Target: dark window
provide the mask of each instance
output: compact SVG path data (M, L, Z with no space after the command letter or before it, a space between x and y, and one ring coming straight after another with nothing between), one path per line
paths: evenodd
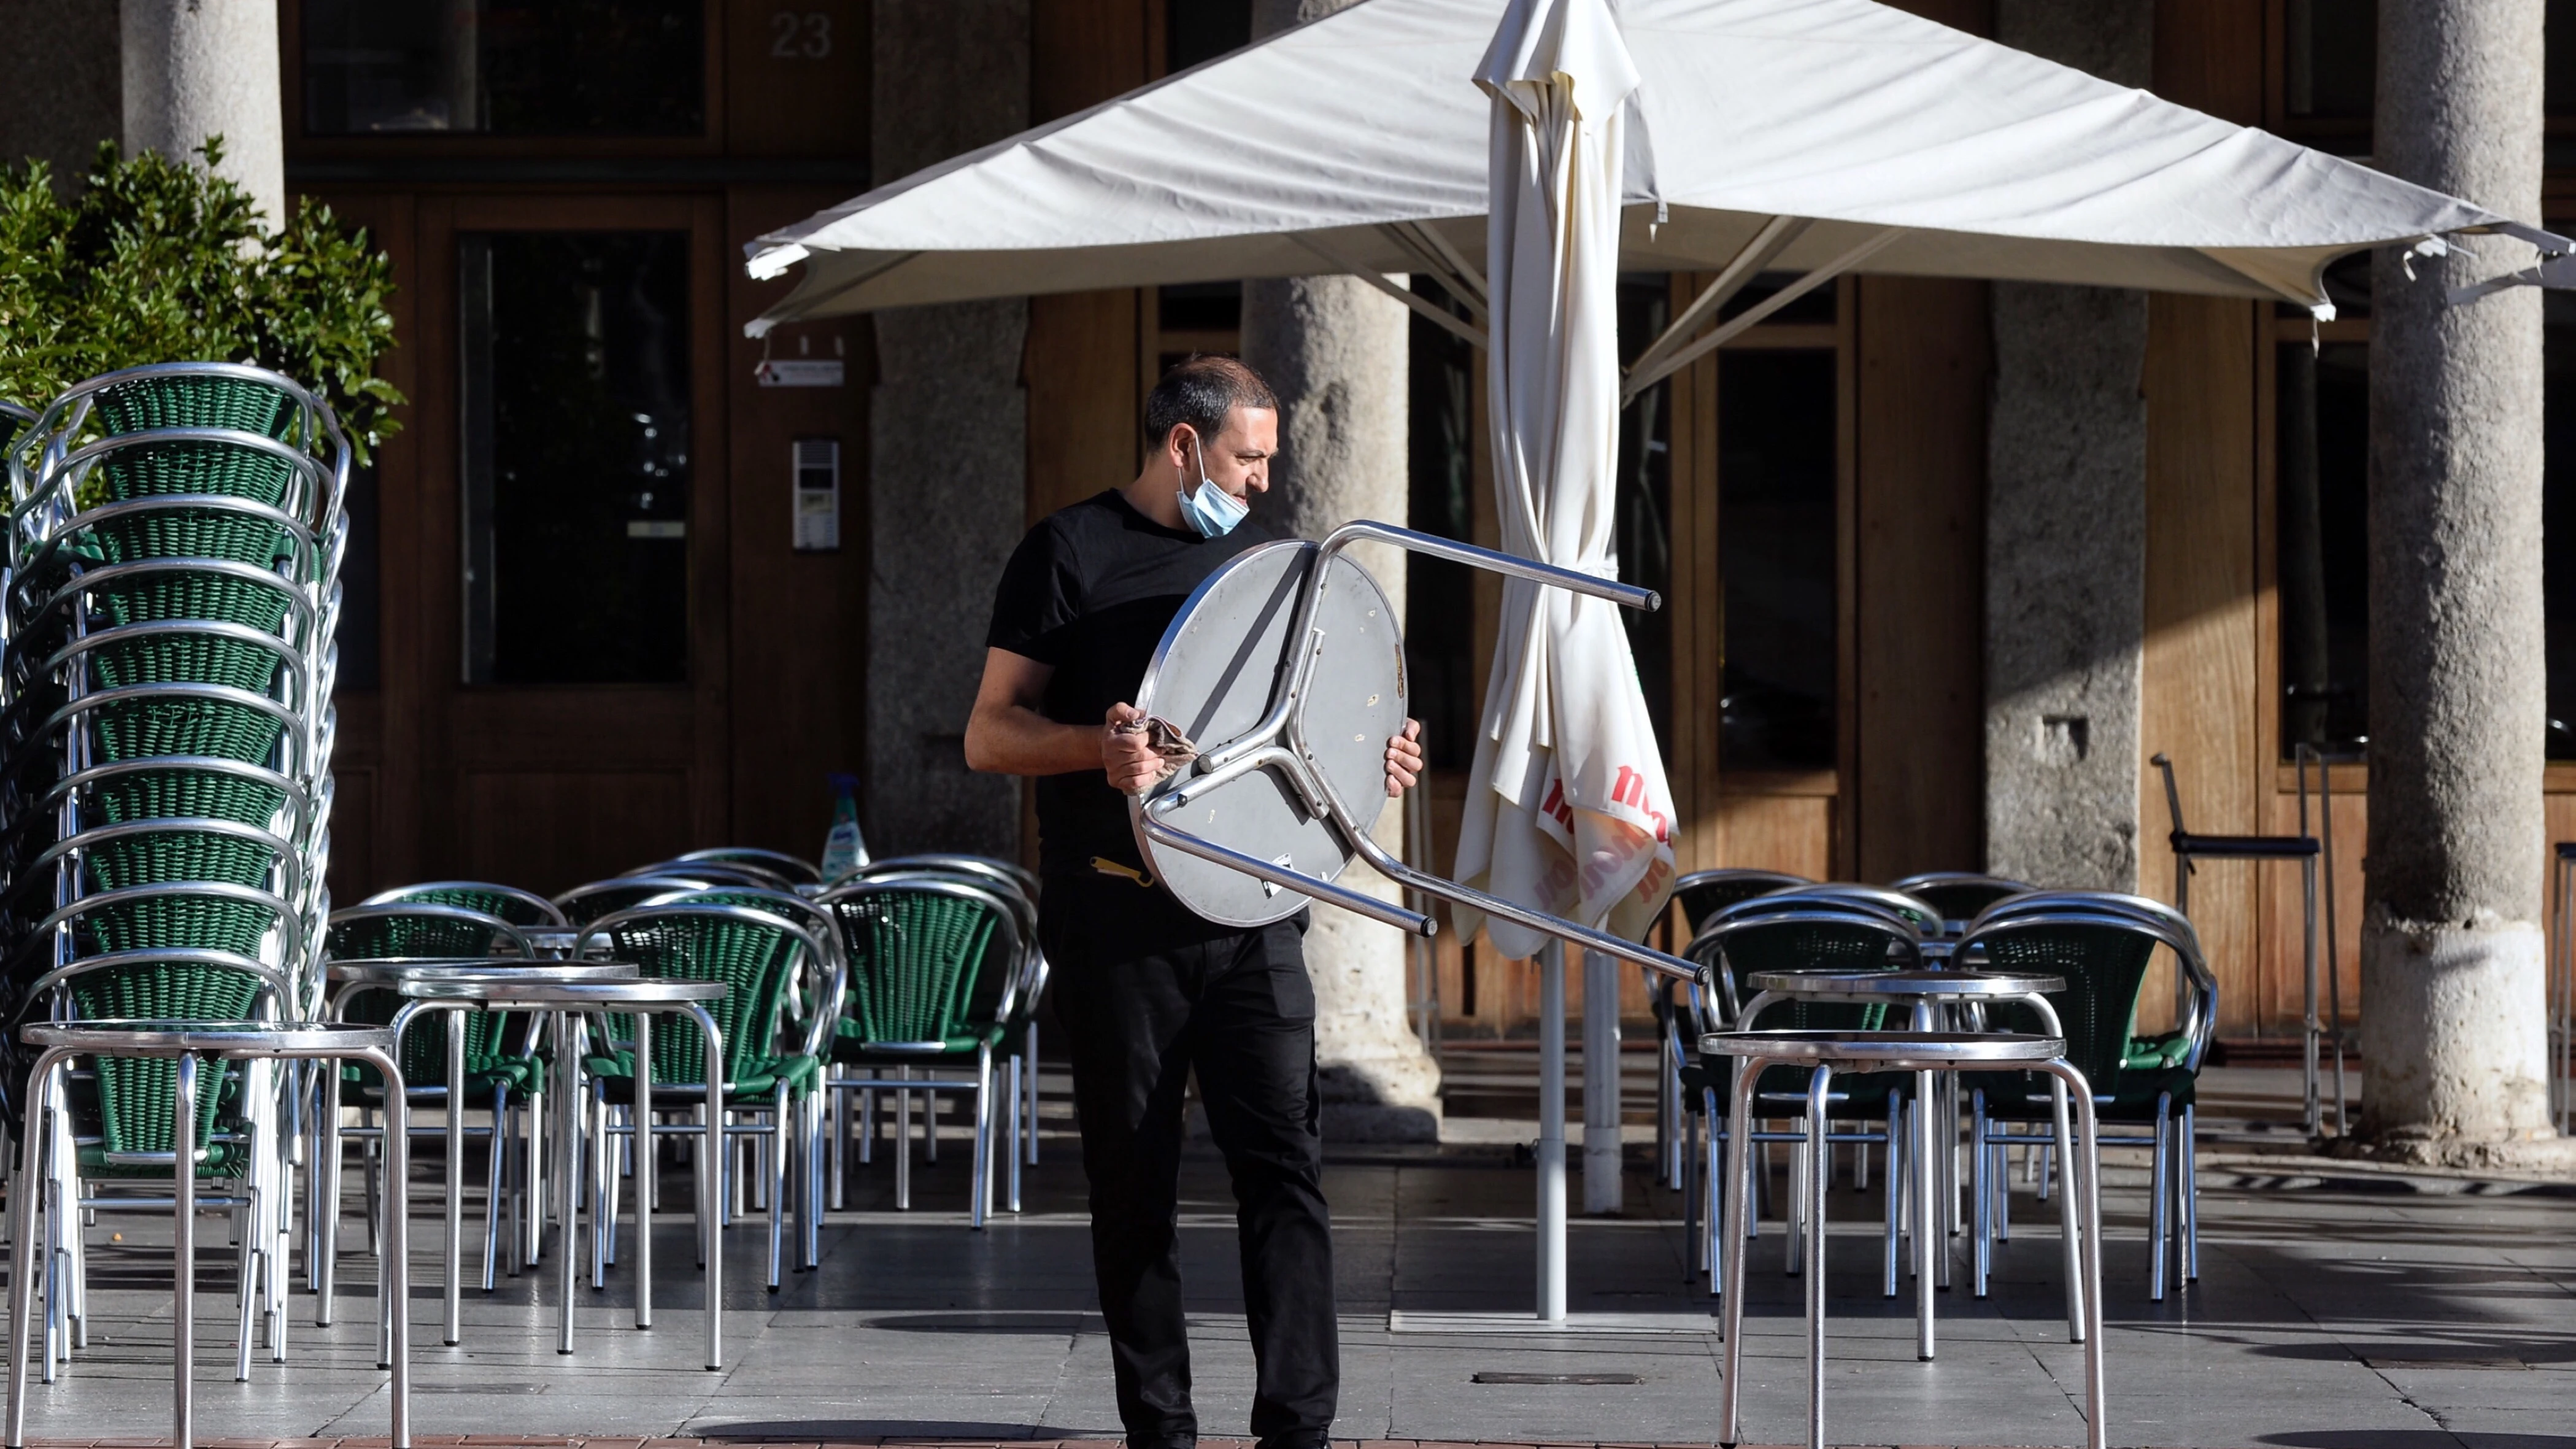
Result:
M1640 393L1620 412L1613 540L1622 581L1672 596L1669 488L1669 383L1659 383ZM1656 737L1669 760L1673 736L1671 712L1671 624L1666 610L1619 610ZM1670 322L1670 278L1659 273L1621 279L1618 285L1618 333L1623 365L1653 343Z
M1719 549L1724 592L1724 671L1720 748L1723 767L1732 771L1831 769L1837 759L1836 448L1836 354L1829 350L1724 350L1718 355Z
M518 136L695 136L706 131L704 0L306 0L303 11L304 127L311 136L419 133L479 133Z
M510 232L461 236L467 682L513 684L679 682L687 678L687 538L692 467L686 233Z
M1409 336L1409 527L1443 537L1471 542L1476 370L1473 350L1463 339L1416 313L1411 316ZM1474 571L1460 564L1410 553L1406 557L1407 604L1406 655L1413 677L1410 707L1424 723L1426 753L1432 769L1470 769L1481 702L1476 693ZM1416 274L1413 290L1457 311L1435 281Z
M378 469L373 463L352 468L347 496L348 535L339 576L342 590L341 614L335 637L339 653L336 682L339 690L365 692L380 689L381 596Z
M2547 675L2547 758L2576 761L2576 295L2551 290L2544 294L2545 459L2543 529Z
M2310 346L2309 342L2284 342L2277 350L2277 568L2282 700L2282 756L2287 759L2302 742L2334 754L2357 750L2366 740L2368 640L2367 512L2368 346L2357 341Z
M1837 288L1828 280L1791 301L1764 318L1762 325L1831 324L1836 318ZM1795 271L1767 271L1758 274L1720 307L1720 320L1730 320L1766 301L1806 274Z
M1237 281L1165 285L1157 288L1157 320L1160 330L1168 332L1189 331L1230 332L1240 330L1243 286Z
M1251 37L1251 0L1167 0L1166 59L1168 72L1176 73L1246 45Z

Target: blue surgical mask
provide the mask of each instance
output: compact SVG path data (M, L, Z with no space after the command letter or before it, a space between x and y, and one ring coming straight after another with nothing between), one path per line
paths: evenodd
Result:
M1248 516L1248 505L1214 484L1205 474L1202 451L1199 466L1200 477L1196 488L1176 495L1183 516L1203 538L1212 539L1228 534ZM1194 442L1194 452L1200 451Z

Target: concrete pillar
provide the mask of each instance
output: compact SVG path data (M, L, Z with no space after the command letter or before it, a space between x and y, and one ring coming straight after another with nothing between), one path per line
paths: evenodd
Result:
M2443 288L2529 263L2528 246L2476 238L2413 281L2387 251L2375 258L2371 369L2369 803L2360 1044L2367 1072L2360 1132L2368 1151L2396 1160L2474 1165L2576 1163L2546 1117L2542 906L2545 637L2542 584L2543 373L2541 295L2517 288L2460 308L2444 305ZM2374 165L2517 218L2541 215L2543 0L2415 0L2380 7Z
M963 730L981 673L993 585L1025 527L1026 401L1020 377L1028 311L1024 300L891 310L873 315L878 381L871 400L867 754L863 806L869 848L880 856L927 850L957 850L1017 858L1020 833L1018 782L968 771L962 753ZM1030 0L875 0L871 170L886 182L1027 127L1030 90Z
M11 44L0 50L0 164L20 165L30 158L47 162L60 185L84 175L100 142L124 136L119 0L49 0L45 3L13 7Z
M1356 517L1401 523L1407 518L1408 310L1354 277L1247 281L1242 322L1244 360L1265 377L1282 401L1280 454L1257 512L1271 527L1313 539ZM1392 929L1328 907L1316 910L1304 947L1318 1002L1318 1053L1323 1079L1325 1134L1341 1141L1433 1141L1439 1123L1438 1070L1411 1029L1407 1009L1411 969L1406 940ZM1352 0L1253 0L1253 34L1258 37L1340 9ZM1353 551L1403 610L1405 577L1402 552L1374 545ZM1375 832L1382 846L1402 852L1402 811L1389 807ZM1346 877L1393 899L1398 893L1363 866Z
M2148 323L2144 294L2110 289L1999 283L1992 290L1995 375L1990 414L1986 578L1986 780L1988 869L2046 886L2134 891L2137 885L2144 578L2146 412L2141 386ZM1999 0L1994 35L2003 42L2125 84L2146 85L2152 58L2153 0Z
M275 227L286 219L277 0L121 0L122 136L128 153L148 150L183 158L213 135L223 138L224 159L220 172L246 187Z

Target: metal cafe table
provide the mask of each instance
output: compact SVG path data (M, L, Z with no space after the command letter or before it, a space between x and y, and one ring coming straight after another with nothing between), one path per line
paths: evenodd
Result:
M723 1121L721 1032L705 1004L726 998L730 989L724 981L658 980L543 980L564 967L604 963L539 963L494 970L404 981L394 989L410 1000L397 1022L415 1009L544 1011L551 1017L556 1105L556 1201L561 1299L558 1353L574 1352L578 1185L583 1148L579 1019L587 1013L630 1014L635 1025L633 1109L636 1115L638 1172L645 1175L635 1194L636 1327L651 1327L651 1039L654 1014L685 1014L697 1024L706 1048L705 1108L710 1142L720 1140ZM721 1368L721 1238L711 1238L703 1254L708 1370ZM698 1219L702 1234L715 1234L722 1187L721 1151L708 1146L696 1153ZM458 1070L457 1033L450 1032L450 1068Z
M585 981L635 980L640 970L633 963L543 961L506 957L407 958L348 959L328 964L328 979L339 987L331 1007L334 1020L346 1015L349 999L369 991L396 992L407 982L424 980ZM449 1031L446 1056L445 1275L443 1341L449 1347L461 1342L463 1112L464 1032ZM322 1324L327 1327L337 1253L326 1213L339 1203L339 1083L335 1077L327 1085L321 1120L324 1145L314 1183L321 1253L313 1271ZM392 1028L398 1037L410 1020L408 1013L397 1014ZM458 1015L476 1008L468 1001L443 1008ZM500 1151L498 1127L495 1123L493 1152Z
M1926 968L1888 971L1766 971L1749 974L1746 983L1757 993L1737 1016L1751 1023L1763 1009L1780 1000L1910 1006L1911 1027L1917 1031L1963 1026L1950 1007L2010 1001L2028 1006L2039 1016L2044 1035L2063 1036L2062 1025L2044 994L2066 990L2064 978L2054 975ZM1956 1076L1924 1070L1916 1073L1917 1130L1912 1148L1918 1359L1934 1358L1934 1288L1950 1286L1950 1255L1934 1246L1945 1239L1948 1225L1934 1219L1927 1206L1941 1203L1945 1219L1956 1200L1955 1152L1939 1152L1940 1124L1950 1124L1950 1140L1956 1144ZM2080 1343L2084 1329L2076 1255L2075 1206L2071 1194L2060 1193L2060 1215L2065 1244L2069 1334ZM2070 1141L2063 1086L2052 1084L2058 1141ZM1894 1268L1891 1260L1886 1294L1895 1295Z
M350 1024L232 1021L93 1020L33 1023L21 1028L22 1041L42 1049L28 1081L39 1085L57 1065L74 1056L158 1057L176 1060L173 1148L197 1139L199 1060L358 1060L376 1067L388 1084L386 1169L389 1187L401 1182L406 1169L407 1119L394 1027ZM32 1186L41 1170L42 1119L48 1092L29 1091L24 1138L29 1159L10 1201L11 1264L9 1295L11 1319L6 1436L10 1449L24 1449L27 1313L36 1238ZM173 1252L174 1447L188 1449L193 1442L193 1353L195 1172L179 1169L174 1150ZM389 1311L383 1366L390 1368L390 1443L393 1449L411 1449L406 1314ZM388 1311L405 1303L408 1289L406 1224L399 1212L388 1214L378 1298Z
M1811 1069L1806 1105L1807 1130L1816 1141L1823 1140L1828 1091L1834 1071L1944 1073L1985 1068L2042 1071L2056 1080L2076 1103L2076 1151L2084 1167L2067 1175L2080 1197L2086 1449L2104 1449L2097 1127L2091 1091L2081 1073L2064 1059L2064 1038L2005 1032L1855 1031L1726 1031L1701 1036L1701 1053L1738 1059L1729 1121L1749 1122L1755 1083L1771 1065L1803 1065ZM1746 1239L1743 1217L1751 1196L1743 1190L1751 1132L1732 1131L1728 1143L1728 1193L1722 1237L1731 1291L1725 1295L1720 1444L1739 1445ZM1808 1442L1812 1449L1825 1445L1823 1424L1826 1234L1821 1213L1806 1236L1805 1289L1809 1363ZM1809 1155L1808 1200L1822 1205L1831 1158L1818 1150Z

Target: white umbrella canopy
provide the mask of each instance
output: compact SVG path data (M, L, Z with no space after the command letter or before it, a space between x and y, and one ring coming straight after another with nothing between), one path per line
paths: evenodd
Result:
M2556 252L2568 245L2468 203L1867 0L1625 0L1618 13L1639 82L1627 105L1619 266L1624 270L1830 270L2095 284L2324 303L2322 268L2353 249L2477 230L2510 230ZM750 244L752 274L766 278L808 264L796 292L751 325L943 301L1246 277L1431 271L1479 305L1483 291L1468 262L1488 207L1487 102L1470 84L1508 0L1369 0L1094 108L909 176Z

